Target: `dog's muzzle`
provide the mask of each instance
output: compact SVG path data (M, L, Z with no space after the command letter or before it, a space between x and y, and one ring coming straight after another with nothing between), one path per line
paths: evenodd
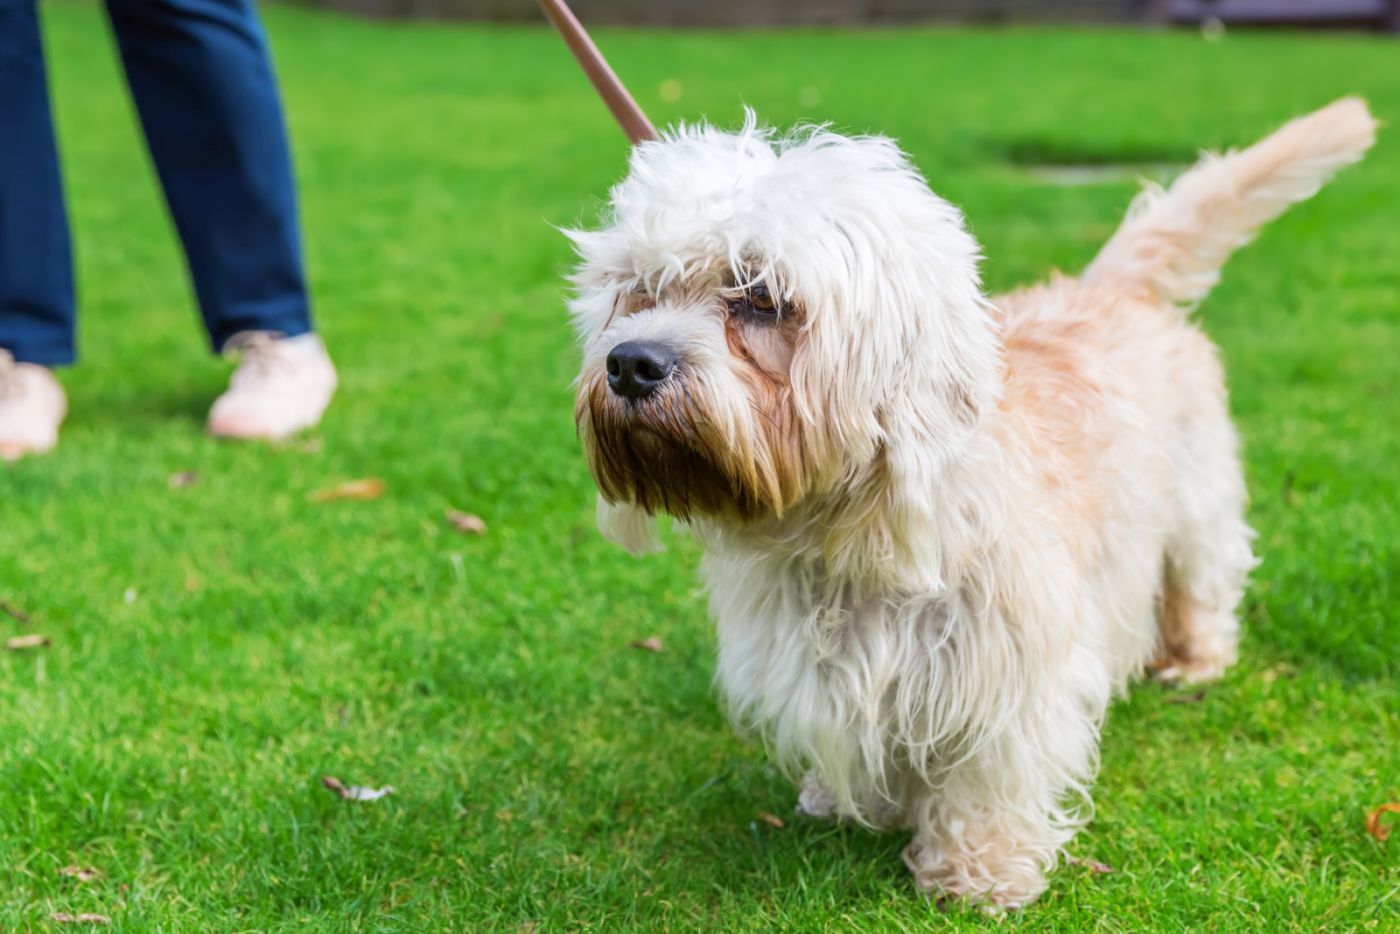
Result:
M647 341L626 341L614 347L606 359L607 383L613 393L632 401L640 400L652 394L668 380L676 369L677 353L665 343Z

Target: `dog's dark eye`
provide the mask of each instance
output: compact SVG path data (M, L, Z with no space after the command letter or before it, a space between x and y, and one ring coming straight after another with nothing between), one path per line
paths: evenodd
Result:
M729 301L730 311L746 313L762 319L773 319L777 317L781 309L781 305L771 293L766 285L760 283L752 286L740 296Z
M748 296L749 303L753 309L761 313L774 314L777 310L777 306L767 287L761 283L751 289Z

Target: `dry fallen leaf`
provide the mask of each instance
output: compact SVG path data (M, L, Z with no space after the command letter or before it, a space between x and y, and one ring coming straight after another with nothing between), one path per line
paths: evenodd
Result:
M1066 856L1067 863L1071 865L1081 866L1089 870L1091 874L1097 875L1114 873L1116 870L1112 867L1102 862L1091 859L1084 859L1072 856Z
M5 649L12 651L20 651L46 647L52 643L48 636L36 633L12 637L6 640Z
M371 500L379 498L385 491L385 482L379 478L365 478L345 482L313 493L310 497L310 501L320 503L339 500Z
M0 611L21 623L28 623L30 618L26 612L13 604L6 601L0 600Z
M168 480L169 486L174 489L186 488L193 485L199 481L199 474L194 471L180 471L171 475Z
M783 820L775 815L765 812L761 812L757 814L758 819L766 823L775 828L780 829L784 828L785 824Z
M1366 831L1379 841L1383 842L1387 840L1391 827L1381 825L1381 816L1386 813L1400 813L1400 803L1394 802L1388 802L1380 805L1370 812L1366 820Z
M394 793L396 789L392 786L385 786L377 789L358 786L348 786L331 776L323 776L322 782L325 787L339 796L342 800L351 801L372 801Z
M664 651L664 646L661 639L657 636L652 636L645 639L635 640L628 645L632 648L648 651L655 653L660 653Z
M1202 702L1206 696L1206 690L1199 690L1189 694L1168 696L1164 702L1171 704L1192 704Z
M485 534L487 527L483 520L478 516L453 509L447 509L446 518L453 527L460 532L479 535Z
M50 915L50 919L55 922L65 924L73 923L106 925L111 923L111 918L107 916L93 913L82 913L75 915L65 912L55 912Z
M101 877L101 872L94 868L82 867L70 865L61 867L58 871L61 876L76 878L80 882L88 882Z

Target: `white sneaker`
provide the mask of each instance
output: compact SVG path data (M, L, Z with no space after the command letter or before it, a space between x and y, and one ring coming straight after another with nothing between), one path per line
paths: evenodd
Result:
M0 348L0 460L14 461L26 455L46 452L57 444L59 427L67 411L66 397L60 385L48 368L34 364L16 363L9 351Z
M334 393L337 383L336 371L320 339L314 333L286 339L266 332L247 332L235 336L226 344L225 352L241 356L240 364L232 376L229 389L214 402L208 418L208 429L214 436L244 439L279 440L318 424Z

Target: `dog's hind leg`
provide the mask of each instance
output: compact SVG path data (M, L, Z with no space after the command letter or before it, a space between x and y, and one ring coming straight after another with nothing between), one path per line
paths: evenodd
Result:
M1233 609L1212 606L1195 599L1186 588L1169 580L1165 586L1161 614L1161 642L1158 653L1150 666L1154 674L1163 680L1187 684L1213 680L1222 676L1237 658L1238 624Z
M1186 684L1217 679L1236 661L1239 627L1236 612L1242 591L1242 584L1215 591L1201 587L1200 578L1194 579L1170 562L1166 572L1160 619L1160 644L1158 653L1150 667L1159 678ZM1236 534L1232 537L1248 552L1248 536ZM1245 564L1238 575L1241 580L1249 565ZM1203 598L1197 595L1203 591L1214 594Z
M1160 678L1188 683L1216 679L1236 660L1239 626L1236 613L1244 591L1246 576L1255 563L1250 544L1254 534L1244 519L1246 492L1234 433L1220 392L1194 416L1190 444L1184 447L1178 462L1178 526L1168 540L1159 620L1160 642L1157 656L1151 667Z

